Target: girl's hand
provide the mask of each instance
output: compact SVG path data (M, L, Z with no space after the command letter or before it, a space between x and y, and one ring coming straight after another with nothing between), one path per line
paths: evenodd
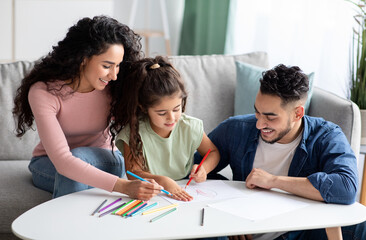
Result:
M180 186L172 179L168 177L161 176L161 179L159 179L160 184L164 186L164 189L168 191L174 195L171 197L177 200L184 201L189 201L193 200L193 197L191 196Z
M192 168L191 173L189 176L190 179L192 177L194 181L198 183L206 181L207 177L207 173L204 167L203 168L203 164L199 169L197 173L195 173L195 172L198 166L196 163Z

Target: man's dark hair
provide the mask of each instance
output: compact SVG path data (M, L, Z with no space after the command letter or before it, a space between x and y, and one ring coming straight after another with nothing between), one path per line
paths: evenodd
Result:
M297 66L287 67L283 64L279 64L274 68L263 73L262 79L260 79L261 87L260 85L260 90L262 94L275 95L281 98L283 104L285 104L302 99L306 99L309 88L309 81L307 75L303 73L301 69Z

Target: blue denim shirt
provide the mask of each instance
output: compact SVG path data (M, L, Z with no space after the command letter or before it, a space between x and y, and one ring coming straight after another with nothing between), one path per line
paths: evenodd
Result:
M319 191L325 202L330 203L350 204L355 201L358 185L358 181L357 160L350 146L346 137L339 126L320 118L304 116L303 121L304 130L301 142L297 148L289 169L288 176L299 177L307 177L313 186ZM208 136L213 142L219 150L221 157L220 161L214 172L218 172L229 164L233 173L233 180L241 181L245 181L252 169L260 132L256 127L256 120L255 115L242 115L229 118L223 122L211 132ZM199 154L195 154L195 161L199 163L200 159Z

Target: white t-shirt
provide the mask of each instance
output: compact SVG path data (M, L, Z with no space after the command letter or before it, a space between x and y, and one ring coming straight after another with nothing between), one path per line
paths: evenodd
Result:
M259 168L264 170L271 174L278 176L288 176L288 171L297 147L302 139L302 131L297 138L293 141L287 144L273 143L274 144L266 143L260 136L255 158L253 164L253 168ZM274 232L272 233L257 234L253 235L253 239L258 240L263 240L274 239L286 232Z
M264 170L274 175L279 176L288 176L288 171L296 149L300 142L303 134L299 134L299 136L293 141L287 144L273 143L274 144L267 143L260 137L253 165L253 168L259 168Z

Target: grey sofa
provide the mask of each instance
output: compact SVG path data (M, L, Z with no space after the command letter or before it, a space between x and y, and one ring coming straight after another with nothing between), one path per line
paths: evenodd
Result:
M36 188L32 185L31 175L27 167L34 147L39 141L36 131L29 131L20 139L16 138L14 132L14 120L12 116L13 101L16 90L25 74L33 67L33 62L22 61L13 63L0 64L0 184L0 204L1 208L0 221L0 239L16 239L11 232L11 224L14 219L29 209L41 203L51 199L51 194ZM187 104L186 113L199 118L203 120L206 133L208 133L222 121L234 114L234 98L236 79L235 61L241 61L262 67L268 67L268 59L266 53L258 52L235 56L214 55L210 56L182 56L170 57L173 63L180 72L186 84L189 96ZM309 115L320 116L340 125L358 156L360 141L360 115L358 107L352 102L315 87L309 110Z

